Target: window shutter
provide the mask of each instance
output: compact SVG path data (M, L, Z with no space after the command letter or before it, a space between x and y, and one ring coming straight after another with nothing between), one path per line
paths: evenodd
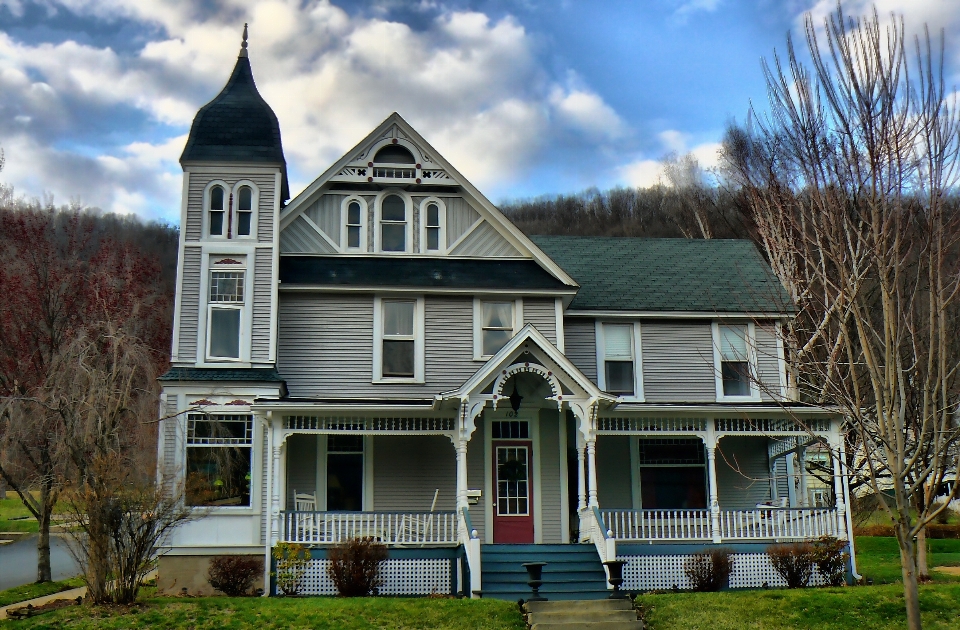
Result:
M605 351L605 359L612 359L619 358L626 359L631 359L633 354L631 329L632 325L619 325L605 325L603 330Z
M747 361L746 327L742 326L720 326L721 342L721 356L723 361L736 361L740 362Z

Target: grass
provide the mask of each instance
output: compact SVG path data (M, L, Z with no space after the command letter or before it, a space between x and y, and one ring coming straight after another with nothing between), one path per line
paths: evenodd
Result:
M7 499L0 499L0 532L21 532L34 533L38 531L38 524L36 520L30 513L16 494L8 490Z
M5 590L0 592L0 607L56 593L78 587L84 584L81 578L72 578L59 582L33 583Z
M348 599L326 598L280 599L210 597L206 598L147 598L142 606L125 609L92 609L88 607L71 607L23 621L1 623L27 629L55 628L90 629L182 628L228 630L249 628L287 630L306 628L340 630L378 629L523 630L525 626L515 603L493 600L477 600L381 598Z
M317 598L292 599L155 597L153 588L144 590L144 601L136 607L117 609L72 607L25 621L0 623L0 628L14 624L19 628L133 629L150 628L230 630L251 627L259 630L312 628L349 630L382 628L401 629L487 629L522 630L524 626L515 603L492 600L474 600L379 598L357 599ZM644 610L649 630L785 630L789 629L844 630L859 628L890 630L904 627L904 608L896 540L888 538L857 538L859 572L873 579L876 585L868 587L792 590L766 590L713 593L675 593L642 595L638 600ZM926 630L960 629L960 578L934 573L934 583L921 586L921 609ZM960 540L932 540L931 565L960 564Z

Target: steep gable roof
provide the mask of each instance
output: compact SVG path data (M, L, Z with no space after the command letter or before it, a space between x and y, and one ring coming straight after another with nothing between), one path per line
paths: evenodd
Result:
M667 312L688 311L710 313L782 313L794 311L789 296L752 242L745 240L711 239L683 239L551 236L532 236L532 240L571 275L581 286L569 308L573 310L613 310Z
M318 192L349 163L355 161L359 155L364 154L395 126L402 132L403 136L429 156L430 161L438 166L445 172L445 176L454 179L468 196L477 204L476 208L484 219L525 257L530 257L567 286L576 286L576 282L558 265L540 250L537 245L512 224L488 199L447 161L416 131L395 111L354 147L347 152L305 189L290 201L281 213L281 230L285 229L300 215L313 200Z

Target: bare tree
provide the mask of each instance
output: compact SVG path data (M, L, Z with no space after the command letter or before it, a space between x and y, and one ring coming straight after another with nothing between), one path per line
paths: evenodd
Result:
M802 65L789 38L785 66L779 57L764 66L770 100L770 115L752 113L752 126L729 129L725 143L727 174L744 190L763 245L774 269L800 309L788 339L796 368L790 379L801 400L842 410L861 448L857 453L875 495L892 491L893 501L880 503L893 523L900 549L908 628L920 629L918 545L922 548L925 528L946 506L933 504L934 493L947 472L957 470L957 415L960 344L956 333L960 307L960 214L954 195L960 163L960 115L943 82L943 45L935 53L928 33L911 47L905 39L902 19L894 18L885 29L876 14L852 22L837 8L820 30L808 14L804 23L812 70Z

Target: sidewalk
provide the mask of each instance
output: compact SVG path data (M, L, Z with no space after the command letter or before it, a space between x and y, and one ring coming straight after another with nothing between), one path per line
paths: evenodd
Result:
M78 597L85 597L87 588L84 586L37 598L9 605L4 607L0 607L0 620L7 620L7 610L24 607L29 604L35 607L60 599L74 600Z

